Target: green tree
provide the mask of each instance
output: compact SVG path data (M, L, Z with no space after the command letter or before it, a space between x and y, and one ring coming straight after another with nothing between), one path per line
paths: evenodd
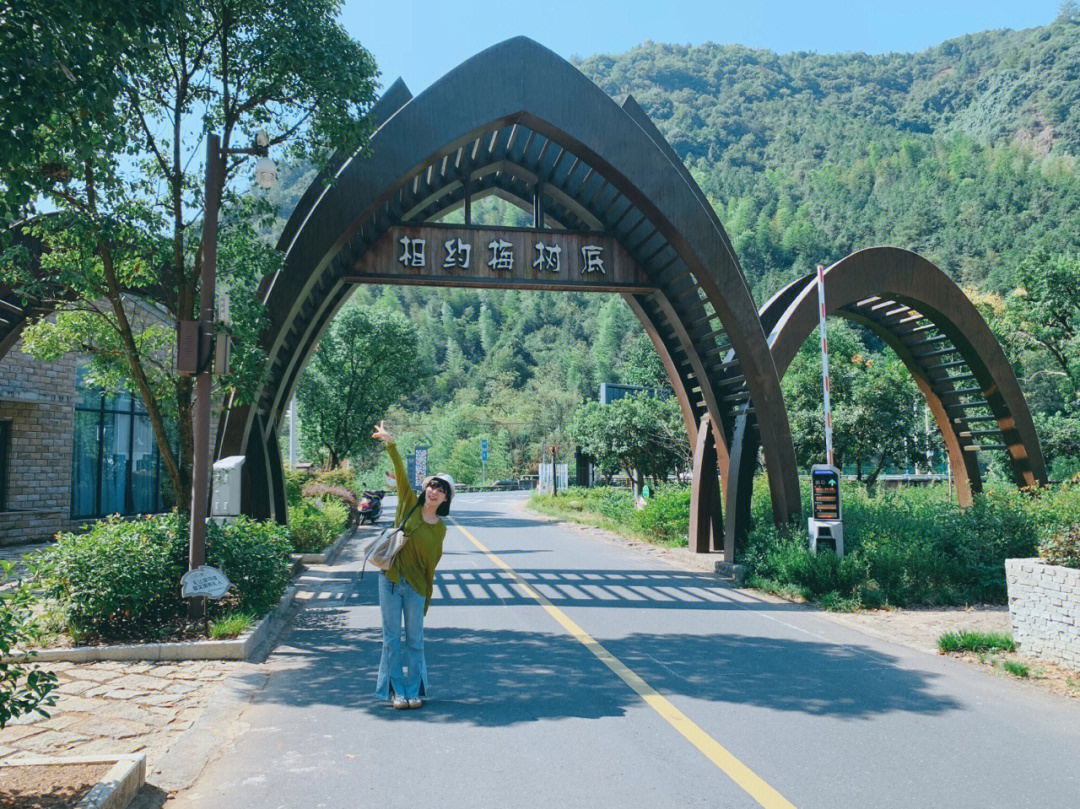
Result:
M833 410L833 448L837 466L854 465L858 478L872 485L887 464L925 458L925 441L920 435L921 419L920 394L906 369L894 354L870 351L852 326L836 320L828 324L831 399ZM781 382L797 456L801 465L807 466L824 461L825 452L823 399L819 340L815 333L800 349Z
M204 206L201 162L207 132L218 132L224 149L250 146L258 129L267 131L271 147L322 166L334 152L349 154L365 145L371 126L366 116L374 97L376 68L370 55L339 25L337 0L282 0L271 7L253 0L167 0L153 5L153 28L129 36L139 47L117 47L124 35L110 29L111 2L82 30L78 54L87 55L92 84L51 98L48 117L36 116L32 92L17 96L20 109L4 111L7 117L35 123L15 154L16 164L4 163L4 189L26 215L35 212L25 187L57 211L36 219L33 229L50 248L44 273L32 274L18 248L9 249L0 268L0 282L12 284L28 298L64 301L55 324L43 320L27 335L27 349L44 360L66 350L89 351L93 359L91 380L103 383L118 378L145 403L168 477L180 503L189 503L193 449L193 381L176 376L163 352L169 340L161 329L143 335L131 320L128 295L147 297L172 321L198 319L199 221ZM240 316L234 331L241 356L237 374L223 383L243 395L259 369L255 340L260 325L254 296L259 281L276 270L279 258L269 249L252 244L255 218L273 213L258 194L239 197L250 186L249 159L234 153L226 161L223 197L222 282ZM69 25L45 25L35 39L46 54L62 53ZM165 422L176 419L180 453L175 453ZM33 0L37 13L57 18L55 5ZM115 18L121 24L142 18L125 12Z
M657 483L666 479L670 472L685 470L690 462L690 448L680 410L673 397L655 397L644 393L625 397L603 406L595 401L584 403L575 410L567 429L570 438L595 459L602 474L609 476L620 469L634 482L635 491L639 491L647 478Z
M593 347L594 366L597 384L616 381L614 370L626 329L624 323L626 306L617 296L611 296L600 312L596 337Z
M1052 362L1054 367L1046 372L1059 378L1067 405L1076 406L1080 392L1080 258L1076 255L1042 255L1021 264L1017 270L1017 289L1007 298L1007 316L1012 338L1024 346L1041 350Z
M629 345L619 370L623 381L630 384L671 391L671 384L665 368L650 339L645 333L641 332Z
M1017 271L1017 287L1005 300L1004 312L990 323L1022 369L1019 374L1032 410L1051 477L1061 479L1080 472L1080 258L1074 254L1050 255L1043 253L1021 264Z
M377 446L370 436L372 426L384 416L389 406L411 393L416 386L417 338L411 325L403 316L376 309L366 310L356 306L347 306L338 314L321 340L298 384L297 397L302 439L310 453L324 456L327 469L334 469L345 459L360 454L371 455Z
M0 106L0 131L4 132L4 149L0 151L0 221L6 226L25 215L37 196L54 181L70 173L71 167L95 158L102 145L95 137L84 137L81 122L94 121L105 131L117 126L115 98L122 90L124 80L110 56L124 51L133 59L143 58L149 44L158 33L161 11L168 8L169 0L69 0L60 8L50 0L1 0L0 9L0 85L3 89L3 102ZM62 143L70 158L66 163L46 160L55 143Z

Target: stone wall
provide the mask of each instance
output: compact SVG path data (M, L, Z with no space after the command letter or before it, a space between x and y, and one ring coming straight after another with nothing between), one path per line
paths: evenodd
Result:
M1023 653L1042 658L1080 671L1080 569L1045 564L1039 558L1005 560L1010 614L1014 637Z
M69 530L75 525L70 518L70 500L76 359L72 355L53 363L42 363L21 351L21 340L0 362L0 420L11 421L11 454L9 460L9 483L5 511L0 511L0 546L47 539L58 531Z

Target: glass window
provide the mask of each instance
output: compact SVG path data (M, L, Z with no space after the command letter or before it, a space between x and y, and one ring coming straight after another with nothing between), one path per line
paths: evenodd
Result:
M101 505L99 510L103 513L129 514L126 495L130 449L131 416L127 414L105 412L103 421Z
M131 466L133 509L136 513L148 513L157 510L158 501L157 492L157 478L158 452L149 417L136 415L134 421L131 455Z
M100 413L95 411L82 411L77 409L75 415L71 512L73 517L85 517L97 514L97 499L100 439L99 440Z
M103 394L86 385L86 363L80 363L77 375L78 394L75 417L71 511L72 517L95 517L116 513L124 515L161 512L171 507L172 494L165 492L169 480L163 479L161 459L149 417L140 400L126 393ZM175 446L176 427L167 424L167 430Z

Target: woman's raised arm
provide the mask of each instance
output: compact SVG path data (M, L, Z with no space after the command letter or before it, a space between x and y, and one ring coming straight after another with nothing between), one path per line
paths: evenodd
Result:
M407 471L394 442L393 436L385 429L384 422L380 422L375 428L372 437L383 441L393 464L398 493L397 522L405 515L404 509L410 508L417 502L417 497L408 479Z

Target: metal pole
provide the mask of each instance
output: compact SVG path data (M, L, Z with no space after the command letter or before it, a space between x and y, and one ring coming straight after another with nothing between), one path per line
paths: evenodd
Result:
M194 446L189 554L189 569L194 569L204 564L209 475L211 457L210 434L212 337L215 313L214 306L219 200L223 168L219 137L209 133L207 140L207 160L205 186L205 207L203 227L200 302L199 372L196 377L194 425ZM192 599L192 611L201 611L205 604L205 599Z
M825 303L824 266L819 264L817 268L818 282L819 316L822 358L822 367L825 417L825 433L827 457L827 463L831 466L835 466L833 449L829 374L828 351L826 328L826 310Z

